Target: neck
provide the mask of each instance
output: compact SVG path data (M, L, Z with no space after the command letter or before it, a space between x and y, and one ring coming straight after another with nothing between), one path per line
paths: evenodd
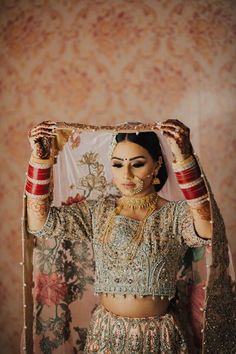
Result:
M128 208L136 209L147 208L156 204L158 199L158 195L157 192L153 191L151 191L151 192L145 195L136 195L135 197L131 196L132 197L126 196L124 196L120 198L119 203L121 207Z

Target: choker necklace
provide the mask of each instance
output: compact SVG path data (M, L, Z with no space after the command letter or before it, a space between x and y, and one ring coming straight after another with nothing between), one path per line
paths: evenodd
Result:
M130 197L124 196L119 199L119 207L123 208L140 209L148 208L156 204L158 199L158 195L157 192L154 192L142 197Z

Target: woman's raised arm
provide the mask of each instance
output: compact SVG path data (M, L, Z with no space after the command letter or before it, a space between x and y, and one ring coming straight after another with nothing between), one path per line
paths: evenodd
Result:
M170 119L160 124L161 130L165 136L166 136L173 154L173 168L180 187L187 201L192 213L195 228L199 236L204 238L211 239L212 235L211 207L207 187L200 167L196 158L195 158L190 140L190 129L181 122L177 120Z
M54 160L54 157L52 152L53 140L55 136L56 127L56 123L47 121L45 121L29 131L29 140L32 148L32 152L29 163L26 186L27 204L27 211L28 229L34 231L40 230L46 222L49 210L49 198L51 190L52 168Z

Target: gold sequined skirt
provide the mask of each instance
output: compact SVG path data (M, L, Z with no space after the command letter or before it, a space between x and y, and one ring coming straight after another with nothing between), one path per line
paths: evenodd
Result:
M115 315L105 309L103 305L99 305L93 313L88 332L85 349L86 354L141 354L148 354L152 353L165 354L188 354L187 345L184 336L174 316L170 312L162 316L157 316L141 318L132 318Z

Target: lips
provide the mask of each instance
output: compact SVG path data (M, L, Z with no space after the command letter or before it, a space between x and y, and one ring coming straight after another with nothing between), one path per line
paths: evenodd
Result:
M124 187L127 188L134 188L136 185L133 183L126 183L121 185Z

